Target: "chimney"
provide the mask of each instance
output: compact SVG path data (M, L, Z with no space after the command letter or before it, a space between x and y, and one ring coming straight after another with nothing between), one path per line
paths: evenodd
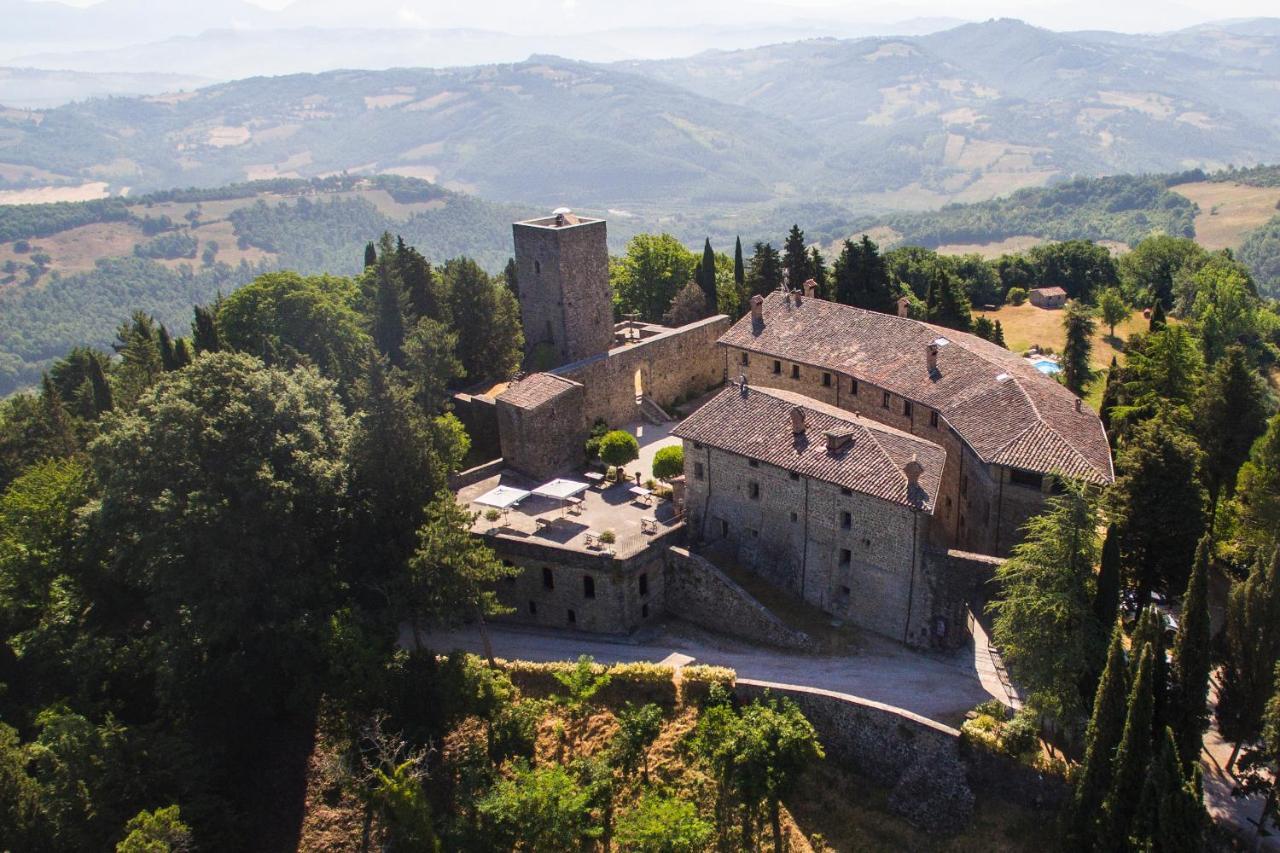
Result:
M906 295L897 300L897 313L899 317L908 317L909 315L910 300Z
M927 362L928 373L933 374L938 372L938 361L939 345L936 343L929 343L926 348Z
M839 453L851 446L853 439L853 431L847 431L829 430L824 433L828 453Z
M792 427L792 431L794 435L803 435L806 431L806 416L803 408L797 405L792 408L790 412Z
M1079 413L1082 411L1082 398L1077 397L1075 401L1075 411Z
M913 454L911 458L903 467L903 471L908 481L908 492L916 490L919 485L919 479L924 470L924 468L918 460L917 455Z
M752 319L754 323L763 323L763 318L762 309L764 298L758 294L752 297L750 301Z
M817 284L813 278L809 278L803 282L803 289L805 297L810 298L815 298L816 294Z
M796 307L801 306L802 302L802 295L799 291L795 291L792 295L794 299L794 303Z

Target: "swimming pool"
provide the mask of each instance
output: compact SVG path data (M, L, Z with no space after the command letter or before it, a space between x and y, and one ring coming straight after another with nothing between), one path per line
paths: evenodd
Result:
M1043 358L1032 360L1033 364L1039 371L1048 375L1052 375L1061 371L1061 367L1057 362Z

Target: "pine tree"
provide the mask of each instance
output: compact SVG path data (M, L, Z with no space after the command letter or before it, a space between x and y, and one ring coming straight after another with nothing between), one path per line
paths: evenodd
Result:
M1143 646L1138 650L1136 674L1128 697L1125 724L1113 761L1111 787L1103 806L1103 831L1097 840L1099 849L1128 849L1128 841L1137 806L1136 792L1141 792L1151 755L1153 703L1152 687L1153 651L1150 646Z
M91 384L93 404L96 414L100 415L113 409L114 405L111 388L102 361L94 357L89 363L89 376Z
M735 242L734 269L734 282L739 293L745 293L745 273L744 260L740 235Z
M1093 708L1085 736L1085 754L1068 809L1067 830L1075 848L1085 848L1096 835L1102 806L1111 787L1114 755L1124 730L1128 689L1128 671L1124 656L1123 635L1120 626L1117 621L1113 626L1106 663L1094 700Z
M1171 715L1180 755L1188 767L1197 761L1208 720L1206 703L1212 662L1210 645L1211 637L1208 597L1208 571L1213 547L1207 533L1200 541L1182 604L1178 630L1173 649L1174 706Z
M166 327L161 323L158 333L158 344L162 368L166 373L180 368L174 343Z
M992 342L1008 350L1008 347L1005 338L1001 321L997 319L994 324Z
M700 266L698 270L699 277L698 282L705 296L706 304L706 317L718 313L718 299L715 264L715 256L708 237L706 238Z
M46 372L42 378L40 398L43 410L43 417L45 430L49 437L48 447L58 456L69 456L76 452L77 445L71 420L65 409L63 401Z
M192 324L192 340L196 353L218 352L221 348L220 335L217 326L217 314L220 299L211 306L196 305L194 309L194 316Z
M1254 740L1260 735L1266 705L1275 688L1274 664L1280 657L1280 547L1267 564L1257 564L1245 580L1234 584L1228 596L1221 688L1215 713L1221 736L1236 745L1227 766L1228 771L1234 763L1242 743Z
M1152 308L1149 323L1149 332L1156 332L1167 327L1167 321L1162 301L1157 301Z
M373 266L377 261L377 251L373 241L369 241L366 245L364 252L364 262L363 266L366 268Z
M179 369L189 366L192 362L194 357L191 346L187 338L178 338L175 342L175 360Z
M927 316L930 322L961 331L970 331L972 324L971 307L965 294L963 287L948 270L940 265L933 270L926 299Z
M1081 302L1074 301L1068 305L1064 318L1066 340L1063 351L1062 372L1065 386L1078 396L1083 395L1084 389L1091 376L1090 359L1095 322L1091 310Z
M779 289L783 280L783 269L779 253L768 243L755 243L755 250L747 277L748 294L753 295L766 295Z
M805 280L809 278L809 260L803 231L799 229L798 225L794 223L784 243L783 258L783 265L787 273L788 286L793 289L799 289Z
M1205 379L1195 403L1195 431L1198 441L1205 453L1203 471L1210 501L1210 524L1216 514L1219 498L1230 498L1235 489L1238 471L1247 458L1254 441L1265 431L1269 408L1268 393L1264 380L1250 367L1244 349L1239 346L1231 346Z
M393 367L403 367L403 349L405 334L405 301L401 281L392 265L392 259L385 254L378 261L373 270L375 278L375 300L372 335L379 352L387 358Z
M1113 355L1107 374L1105 386L1099 408L1099 416L1114 447L1114 438L1111 434L1111 410L1121 402L1121 392L1124 381L1121 369L1118 364L1117 356Z
M410 321L409 327L424 317L448 322L447 316L432 266L414 247L406 246L402 239L398 238L392 265L401 287L405 312Z

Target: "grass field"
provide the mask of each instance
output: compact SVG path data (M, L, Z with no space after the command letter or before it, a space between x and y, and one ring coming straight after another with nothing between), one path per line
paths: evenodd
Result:
M1001 322L1006 343L1011 350L1020 353L1033 347L1050 348L1056 353L1060 353L1065 343L1065 331L1063 326L1064 310L1043 310L1026 302L1019 306L1005 305L996 311L975 313ZM1141 311L1134 311L1130 318L1116 327L1115 338L1108 337L1109 330L1098 320L1090 361L1096 370L1106 369L1113 356L1118 356L1123 363L1123 342L1133 333L1146 330L1148 325ZM1103 382L1095 381L1088 390L1087 401L1096 408L1101 397Z
M1224 182L1194 182L1175 186L1171 189L1196 203L1201 208L1195 219L1196 240L1207 249L1213 250L1238 247L1248 232L1257 228L1277 214L1280 201L1280 187L1256 187Z

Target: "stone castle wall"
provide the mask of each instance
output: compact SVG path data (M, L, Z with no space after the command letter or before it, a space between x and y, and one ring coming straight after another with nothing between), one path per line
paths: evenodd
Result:
M718 633L782 648L808 650L814 645L809 636L788 626L713 564L682 547L667 548L665 563L664 591L666 612Z
M792 475L789 471L735 454L685 442L686 505L691 538L700 542L728 541L739 563L828 613L901 642L930 646L937 614L924 557L931 517L906 507L817 480Z
M875 384L830 369L725 346L723 358L725 369L732 379L744 374L750 384L797 392L898 429L942 446L948 455L931 530L931 544L936 547L951 547L1004 555L1021 538L1018 531L1027 518L1042 511L1044 496L1041 490L1012 483L1007 467L985 464L947 424L944 415L917 401L910 401Z
M608 277L608 256L606 224L603 220L590 220L574 225L547 227L548 220L513 224L513 234L522 319L528 353L543 344L552 344L556 365L574 361L607 351L613 342L613 320Z

